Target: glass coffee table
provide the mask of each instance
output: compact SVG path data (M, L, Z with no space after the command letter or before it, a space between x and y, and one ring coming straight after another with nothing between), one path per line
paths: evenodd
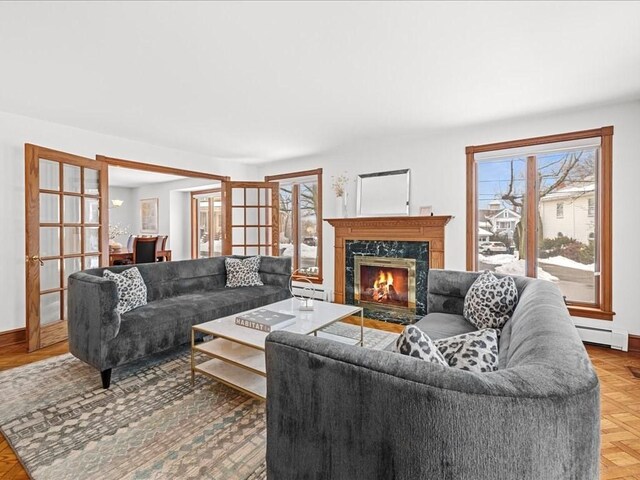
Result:
M193 385L196 373L202 374L259 399L266 399L266 389L265 342L268 333L235 324L236 317L247 311L193 326L191 340L191 379ZM300 300L292 298L250 310L265 309L296 316L295 322L281 330L306 335L313 335L355 345L363 345L363 311L361 307L318 301L314 302L314 311L300 311ZM326 327L345 318L360 315L360 340L356 340L321 331ZM196 333L215 337L211 340L200 343L195 343ZM196 364L196 352L209 357L206 361Z

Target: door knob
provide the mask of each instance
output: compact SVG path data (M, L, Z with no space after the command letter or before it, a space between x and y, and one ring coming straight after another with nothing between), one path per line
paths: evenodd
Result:
M34 255L30 257L28 257L28 260L34 261L38 261L40 264L40 266L44 266L44 263L42 259L38 255Z

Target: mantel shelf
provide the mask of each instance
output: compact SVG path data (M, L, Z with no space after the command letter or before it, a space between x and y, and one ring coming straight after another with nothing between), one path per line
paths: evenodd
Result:
M334 227L369 227L373 228L388 227L424 226L435 227L443 227L449 223L454 217L449 215L440 215L436 216L400 216L378 217L357 217L335 218L324 219Z

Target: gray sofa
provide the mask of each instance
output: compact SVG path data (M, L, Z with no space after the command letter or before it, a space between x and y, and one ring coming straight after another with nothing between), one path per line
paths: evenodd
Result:
M103 268L87 270L73 274L69 277L68 290L68 324L70 353L101 371L103 388L110 387L111 369L148 355L190 342L193 325L286 299L290 296L288 286L291 269L291 259L284 257L265 257L261 259L260 276L265 286L226 288L226 274L224 257L136 265L146 283L148 304L121 315L117 311L118 296L115 283L102 277ZM132 265L108 268L116 273L132 267Z
M349 346L324 339L277 331L268 336L266 346L268 395L267 402L267 471L270 479L444 479L467 480L526 479L537 480L570 479L581 480L598 479L600 431L599 383L588 356L573 325L558 288L550 282L517 277L520 301L500 337L499 370L491 373L473 373L442 366L395 353ZM417 325L435 339L475 330L462 316L464 296L478 274L473 273L430 270L428 281L428 314Z

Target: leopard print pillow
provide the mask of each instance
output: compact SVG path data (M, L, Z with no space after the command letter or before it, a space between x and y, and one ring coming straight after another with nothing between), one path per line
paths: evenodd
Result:
M470 288L464 299L463 316L478 329L491 328L502 328L509 319L518 302L518 292L513 278L508 276L499 279L487 271L479 276Z
M394 352L400 353L444 366L448 365L444 357L435 346L432 340L423 332L419 328L410 325L406 327L395 343Z
M232 288L246 286L260 286L264 285L259 274L259 270L261 259L260 255L243 259L225 258L226 275L226 287Z
M120 274L115 273L108 270L103 270L103 277L116 283L119 301L118 300L117 310L121 315L136 308L147 304L147 289L143 279L137 267L133 267L125 270Z
M499 331L495 329L486 329L442 339L435 340L434 345L444 357L449 366L463 370L478 372L491 372L498 369L498 341Z

